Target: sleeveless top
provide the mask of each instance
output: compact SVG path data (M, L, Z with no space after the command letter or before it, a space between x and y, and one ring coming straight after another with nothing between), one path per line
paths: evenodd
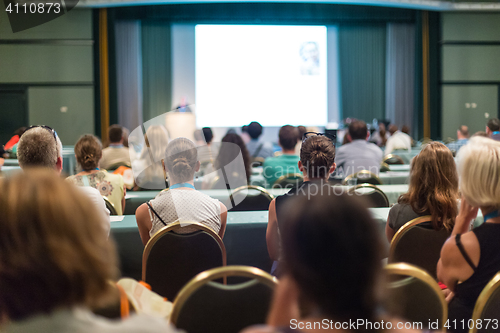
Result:
M472 318L472 314L474 307L476 301L486 284L493 278L496 273L500 271L500 238L500 224L492 223L484 223L472 230L477 238L479 243L480 251L480 258L477 267L474 267L465 251L464 257L475 271L467 280L457 285L455 295L449 305L449 318L452 320L457 318L457 322L463 319L467 320ZM457 235L457 246L463 249L459 240L460 236Z
M154 211L149 210L152 226L149 233L151 237L162 228L175 222L198 222L203 224L212 229L215 233L219 233L221 226L220 213L221 215L220 201L212 198L196 190L172 189L160 193L152 200L148 202ZM179 233L190 233L196 231L196 228L185 227L177 231ZM160 220L156 214L162 218Z

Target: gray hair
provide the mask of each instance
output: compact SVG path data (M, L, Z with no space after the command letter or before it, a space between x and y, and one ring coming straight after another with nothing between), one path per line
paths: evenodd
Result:
M25 132L21 137L18 144L17 153L19 164L21 168L30 167L45 167L54 168L57 162L58 157L62 157L62 144L59 138L54 139L54 135L50 131L45 128L40 127L36 127Z

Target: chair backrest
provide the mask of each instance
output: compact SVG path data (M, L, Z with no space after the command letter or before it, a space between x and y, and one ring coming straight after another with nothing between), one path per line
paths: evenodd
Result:
M106 170L111 171L113 171L117 169L122 166L129 167L127 168L131 168L131 163L126 161L122 161L114 164L108 167Z
M247 180L246 175L233 172L235 173L232 173L226 174L227 180L221 175L216 176L213 180L210 186L211 189L228 189L232 190L242 186L247 185Z
M92 312L96 315L111 319L124 319L128 317L132 313L138 312L133 303L129 300L127 295L123 288L119 285L115 283L110 281L109 283L112 285L112 289L111 293L104 304L100 304L91 308Z
M444 229L437 231L430 228L425 228L419 225L425 222L431 222L431 216L424 216L412 220L408 222L399 229L392 239L390 248L389 259L389 263L404 262L417 266L427 271L433 277L437 280L437 274L436 269L440 256L441 249L444 243L450 235L450 232Z
M298 173L289 173L279 177L273 184L272 187L275 188L290 188L295 187L293 188L300 186L303 182L304 178L302 174Z
M268 210L270 202L273 200L274 196L270 194L267 190L261 187L257 186L250 185L246 185L238 188L230 195L229 201L226 206L231 207L230 211L253 211Z
M177 327L191 333L231 333L238 332L251 325L265 323L274 288L278 281L269 274L255 267L243 266L227 266L209 270L198 275L187 284L179 293L175 300L171 317L171 322ZM230 276L243 277L250 280L234 285L225 285L214 282L214 280Z
M399 263L395 264L390 264L385 267L385 271L387 276L386 291L386 306L388 314L393 317L402 318L412 322L421 322L423 326L418 329L430 329L429 325L438 321L438 329L443 330L443 328L448 316L448 310L445 298L438 284L428 273L417 267L404 263Z
M106 196L102 196L105 203L107 209L109 210L111 216L112 215L118 215L113 203L111 203L111 202Z
M252 167L258 167L263 165L265 160L264 158L260 157L254 157L256 158L252 158L251 168Z
M360 171L355 173L348 176L343 180L342 185L346 185L349 179L356 178L358 184L366 183L374 185L381 185L382 183L378 176L371 172L367 170L362 170Z
M493 332L498 330L493 328L495 319L498 323L500 320L500 272L495 275L485 287L477 299L473 312L472 319L474 323L482 322L481 328L477 325L473 325L469 332L471 333L488 332ZM487 322L489 322L489 327L486 326Z
M380 167L380 172L386 172L390 171L390 167L387 163L383 162L382 163Z
M395 165L399 164L400 165L405 164L403 159L399 156L394 154L390 154L384 157L383 162L389 165Z
M176 222L159 230L147 243L143 253L142 268L142 280L151 285L152 290L169 300L173 300L181 288L191 279L199 273L208 269L226 265L226 249L220 237L210 228L200 223L192 222L184 223ZM187 226L198 230L188 234L183 234L175 233L175 231Z
M371 184L361 184L356 186L349 189L349 193L359 195L367 199L370 208L389 207L389 201L385 193L376 186Z

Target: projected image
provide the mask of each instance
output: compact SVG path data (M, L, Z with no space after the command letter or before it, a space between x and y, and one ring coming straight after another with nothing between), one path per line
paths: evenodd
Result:
M257 120L264 126L281 126L285 123L293 125L322 126L327 123L327 28L323 26L281 26L259 25L195 25L195 97L197 126L232 127L241 126Z

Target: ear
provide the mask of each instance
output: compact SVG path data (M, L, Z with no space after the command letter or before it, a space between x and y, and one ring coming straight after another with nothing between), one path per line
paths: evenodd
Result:
M56 167L56 171L60 174L62 172L63 166L63 161L62 157L59 156L57 159L55 169Z
M486 133L489 135L492 133L489 127L487 125L486 127Z
M329 170L329 175L333 174L334 170L335 172L336 167L336 163L333 163Z
M346 135L349 141L352 142L352 139L349 133L346 134Z
M370 136L370 132L368 130L367 133L366 140L367 142Z
M300 160L298 162L298 167L301 172L304 172L305 171L303 166Z
M200 169L201 164L200 161L197 161L195 167L195 172L198 172Z

